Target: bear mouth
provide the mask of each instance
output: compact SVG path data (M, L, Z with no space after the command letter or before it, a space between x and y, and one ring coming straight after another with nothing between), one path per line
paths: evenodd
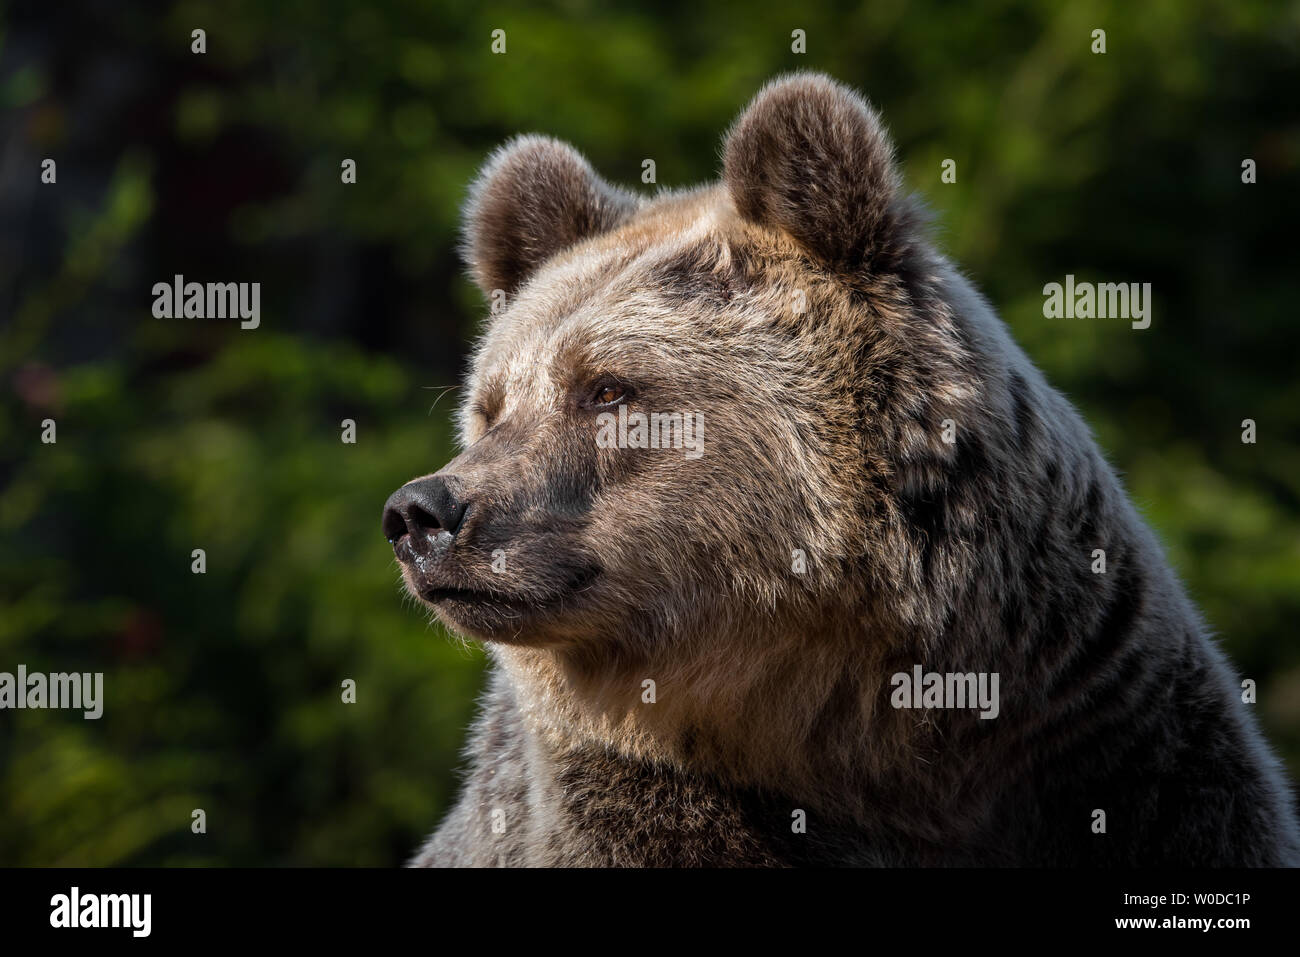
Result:
M451 602L474 605L491 604L515 604L525 601L521 597L483 590L447 587L429 587L419 590L419 596L430 603Z
M429 585L419 588L417 592L420 598L434 605L448 604L469 608L489 610L495 608L523 611L540 611L560 603L588 587L599 575L599 569L589 568L575 574L560 587L535 594L515 594L485 589Z

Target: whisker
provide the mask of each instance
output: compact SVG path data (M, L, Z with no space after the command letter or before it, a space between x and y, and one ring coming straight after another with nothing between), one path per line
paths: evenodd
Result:
M433 410L441 399L449 392L461 388L460 384L445 387L423 386L422 389L436 389L441 388L441 391L430 408L427 414L431 414Z

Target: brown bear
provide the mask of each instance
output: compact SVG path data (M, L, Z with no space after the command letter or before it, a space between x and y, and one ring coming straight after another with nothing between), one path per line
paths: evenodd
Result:
M453 631L483 641L493 663L462 797L413 862L424 865L1276 865L1297 863L1300 841L1288 786L1201 619L1076 412L1042 377L970 284L927 240L919 204L903 190L885 129L863 98L823 76L799 74L766 85L727 134L722 182L647 199L605 183L571 147L537 135L512 140L488 161L466 204L464 250L474 280L497 305L473 359L460 420L465 451L440 471L400 487L382 517L408 586Z

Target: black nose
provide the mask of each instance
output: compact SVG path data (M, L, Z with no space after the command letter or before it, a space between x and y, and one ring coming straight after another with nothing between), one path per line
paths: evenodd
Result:
M441 530L454 536L460 527L469 503L454 492L442 476L434 476L406 484L391 495L384 508L382 526L385 536L394 545L405 535L410 535L412 542L435 536Z

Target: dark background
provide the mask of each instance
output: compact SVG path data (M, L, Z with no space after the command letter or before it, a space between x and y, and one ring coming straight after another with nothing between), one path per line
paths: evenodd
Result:
M937 211L939 240L987 294L1031 356L1085 414L1239 669L1260 683L1258 714L1294 774L1300 769L1300 393L1297 376L1295 221L1300 210L1300 119L1296 104L1300 5L1259 3L991 2L974 9L943 3L622 3L278 2L68 3L3 7L0 47L0 671L105 671L105 715L95 722L68 711L0 711L0 864L395 864L405 859L448 805L483 655L448 636L404 598L378 516L391 490L449 459L455 390L485 305L463 276L454 248L463 190L488 151L511 134L538 130L572 141L610 179L640 188L641 160L654 158L661 187L714 178L722 132L764 80L792 68L820 68L866 92L890 123L909 182ZM1081 280L1153 283L1152 328L1134 332L1124 320L1044 320L1042 287L1069 272ZM234 320L153 319L151 286L178 273L190 280L262 283L262 327L242 332ZM42 419L57 420L58 444L39 442ZM357 444L340 443L341 419L357 420ZM207 574L191 575L191 549L206 549ZM208 833L190 833L191 809L207 811ZM43 158L57 160L57 184L39 182ZM207 30L207 54L191 54L191 30ZM1258 422L1258 444L1241 443L1242 419ZM357 184L340 183L342 159L357 161ZM1244 158L1258 162L1258 184L1240 182ZM793 29L807 31L807 55L790 52ZM944 158L957 160L957 183L939 182ZM1107 30L1107 54L1089 52L1095 28ZM340 702L343 679L357 681L357 704ZM506 30L507 54L489 52L495 28Z

